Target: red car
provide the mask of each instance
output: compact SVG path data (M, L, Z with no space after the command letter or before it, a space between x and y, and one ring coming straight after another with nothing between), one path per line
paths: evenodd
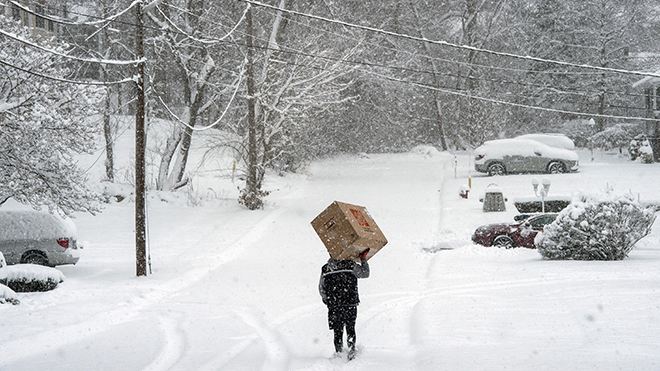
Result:
M535 249L534 239L538 233L542 231L544 226L553 222L556 218L557 214L541 214L530 216L516 216L517 221L513 223L503 223L486 225L477 228L472 237L473 242L486 246L494 246L507 248L522 247Z

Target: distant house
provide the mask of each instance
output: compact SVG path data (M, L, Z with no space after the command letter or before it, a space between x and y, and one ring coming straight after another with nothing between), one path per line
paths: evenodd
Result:
M56 35L60 33L60 25L52 20L46 18L67 18L68 14L66 5L55 5L52 0L50 2L45 0L15 0L11 2L7 0L1 4L0 12L4 11L5 16L21 22L21 24L32 29L33 34L43 36Z
M648 137L654 153L654 159L656 162L660 162L660 77L647 76L633 84L633 88L642 89L644 90L644 95L646 112L645 117L656 119L653 121L646 121L645 133ZM660 75L660 71L654 72Z

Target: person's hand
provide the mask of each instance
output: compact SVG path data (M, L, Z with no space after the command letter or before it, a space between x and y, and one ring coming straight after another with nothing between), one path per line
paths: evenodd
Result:
M370 249L371 248L368 248L361 253L359 255L360 258L365 258L368 253L369 253Z

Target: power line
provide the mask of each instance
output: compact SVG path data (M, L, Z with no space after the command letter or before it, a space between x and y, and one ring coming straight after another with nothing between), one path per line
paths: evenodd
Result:
M515 107L555 113L568 114L578 116L582 116L604 118L626 120L657 121L656 119L641 117L610 115L590 113L557 109L529 105L518 103L483 97L447 88L437 87L412 81L395 78L390 76L386 76L372 71L363 71L377 77L395 82L416 86L424 89L436 91L447 94L486 102L490 103ZM310 69L326 70L320 67L303 64L299 64L284 61L284 63ZM632 107L609 107L612 108L620 108L640 110L643 109Z
M452 95L496 104L528 109L532 109L541 111L591 117L615 119L628 120L653 121L658 121L654 118L636 117L596 114L580 112L534 106L488 98L446 89L436 87L424 84L403 80L371 72L368 72L385 79L402 83L411 84L419 87Z
M205 40L196 38L180 29L176 24L165 15L165 13L159 10L159 11L168 24L175 28L178 34L184 35L196 42L203 44L214 44L223 42L235 31L245 18L246 14L250 7L250 4L248 4L243 14L235 25L226 35L220 38L214 38ZM160 24L160 20L154 20L152 16L153 21L161 26L160 30L166 29L167 26L164 24Z
M137 25L135 23L123 21L117 19L119 16L124 14L139 2L141 0L134 1L129 7L110 17L104 17L68 10L67 13L99 20L92 22L73 22L58 18L50 17L44 14L40 14L12 0L9 1L25 12L52 22L69 26L96 26L104 23L108 23L112 22L134 27ZM148 29L159 30L159 28L145 25L144 28Z
M108 82L86 81L79 81L66 79L48 75L33 71L28 70L14 65L8 62L4 61L0 59L0 63L6 66L23 72L43 78L61 82L66 83L76 84L83 85L92 85L101 86L116 85L134 81L132 77L121 80Z
M511 58L519 59L537 62L555 64L570 67L589 69L605 72L628 74L643 76L656 77L660 78L660 74L638 71L634 71L605 67L594 66L585 64L578 64L529 56L524 56L511 53L500 52L472 46L455 44L445 41L440 41L393 32L368 26L364 26L323 17L286 9L250 0L236 0L273 10L336 24L391 36L448 47Z
M226 114L231 106L238 91L244 74L242 69L237 79L234 91L230 99L220 117L213 123L204 127L195 127L190 125L182 120L172 112L159 95L155 94L163 106L167 111L176 121L190 129L194 131L204 131L212 128L219 124Z
M405 50L395 48L381 45L371 42L366 42L366 44L378 48L388 50L399 53L405 53L412 56L415 56L430 60L467 66L468 67L474 67L516 72L524 73L547 74L557 74L559 73L567 75L587 75L587 76L599 74L601 73L597 72L555 71L543 70L541 71L535 70L487 65L475 63L441 58L418 54ZM359 40L353 37L340 34L340 33L333 32L298 21L290 17L287 21L292 22L311 29L320 31L331 35L358 42L363 44L364 40Z
M37 49L53 54L66 58L76 60L81 62L94 63L98 63L112 65L125 65L134 64L142 61L136 60L125 61L119 60L110 60L90 59L78 57L62 53L55 50L50 49L31 42L20 37L16 35L12 34L0 29L0 34L5 36L16 41L23 43Z
M126 13L136 5L142 2L142 0L135 0L125 9L109 17L104 18L98 17L94 17L99 19L98 21L90 22L71 22L61 19L50 17L44 14L40 14L33 11L19 3L13 0L11 0L8 2L15 6L28 13L32 14L36 16L59 24L70 25L97 25L113 21L117 18ZM69 13L75 14L84 15L84 14L75 13L74 11Z
M484 101L492 103L557 113L570 114L579 116L583 116L630 120L638 120L655 121L655 120L642 117L634 117L610 115L596 114L573 111L555 109L509 102L482 97L445 88L436 87L411 81L394 78L373 72L366 72L391 81L413 85L427 89L434 90L452 95L457 95L472 99ZM266 46L253 45L253 47L259 49L277 51L290 54L295 54L317 59L322 59L347 64L355 64L367 66L399 70L409 72L432 74L454 77L459 76L443 73L437 73L430 71L412 69L404 67L398 67L370 62L347 60L342 58L322 56L321 55L308 53L281 46L277 49ZM546 88L551 88L551 87L538 84L519 83L512 81L477 78L488 81L539 87ZM286 65L291 65L319 70L327 70L321 67L295 63L287 61L283 61ZM618 93L615 94L635 96L644 96L640 94ZM584 94L577 91L571 92L562 92L560 91L556 93L577 94ZM610 107L616 108L639 109L631 107ZM262 38L261 41L266 42ZM608 92L613 94L616 92Z
M186 33L176 26L172 21L168 20L177 30L168 29L163 27L152 27L144 26L154 30L165 31L170 33L174 33L186 36L196 42L209 44L222 42L235 31L245 16L245 10L243 15L229 33L221 38L198 39ZM518 72L539 73L558 73L555 71L540 71L526 70L503 67L483 65L479 64L424 56L424 58L441 61L442 62L460 64L472 67L506 70ZM104 18L88 14L73 12L70 13L92 18L98 18L103 20L98 22L84 23L63 22L53 18L45 17L47 19L57 22L70 25L82 25L97 24L105 22L116 22L135 27L135 23L118 21L115 16ZM436 42L407 35L391 33L380 29L379 32L389 33L394 35L426 41L427 42L436 43ZM248 6L253 3L258 5L262 5L269 8L285 11L285 10L264 4L244 0L240 0L248 3ZM628 73L638 74L652 76L660 76L655 74L650 74L642 72L619 70ZM353 25L338 21L327 20L336 23L340 23L361 28L371 29L364 26ZM593 68L600 69L601 67L582 65L568 64L573 66L577 66L585 68ZM20 7L25 11L37 16L44 17L24 7ZM394 68L404 70L407 68L401 67L382 66L386 68ZM584 74L579 72L560 72L563 74ZM101 63L99 60L81 60L85 62L92 62ZM347 38L345 36L327 31L323 31L334 35ZM460 47L473 48L468 46L461 46L450 44L455 47ZM287 12L303 15L305 14L292 11ZM313 18L323 18L310 15L304 15ZM129 64L136 61L125 61ZM557 62L549 60L542 60L548 62ZM183 11L182 10L175 7L176 10ZM295 23L303 24L294 20ZM312 26L306 25L305 26L312 28ZM131 7L121 12L123 13ZM206 21L216 24L216 22ZM12 0L11 3L16 3ZM393 48L386 48L393 50ZM399 52L402 50L395 50ZM134 6L134 2L131 6ZM168 4L163 4L168 6Z
M84 13L69 11L69 13L87 17L100 19L101 21L88 23L82 22L77 23L73 22L66 22L45 16L37 13L27 8L20 6L23 10L31 14L56 22L68 25L86 25L97 24L105 22L114 22L134 27L136 25L132 22L120 21L114 16L106 18ZM144 27L150 29L183 35L197 42L210 44L224 41L238 26L245 15L245 11L242 17L226 36L218 39L214 38L210 38L206 40L201 39L197 39L186 33L175 26L176 30L160 27L153 27L145 25ZM484 65L473 63L446 59L426 56L422 56L422 57L447 63L451 63L464 65L472 67L477 67L504 70L518 72L544 73L558 73L555 71L536 71L494 66ZM565 71L561 74L581 75L584 74L595 74L593 73L571 72ZM324 30L324 32L337 36L352 39L352 38ZM190 12L172 6L168 4L163 4L161 5L169 6L177 10L186 12L190 14ZM377 47L384 48L401 52L401 50L384 47L378 44ZM647 74L643 72L626 71L630 73ZM214 22L207 19L206 21L212 24L219 24ZM419 39L429 42L434 42L426 39ZM306 27L318 29L308 25L305 25ZM293 20L292 21L304 25L300 22ZM416 37L404 35L410 38L414 38ZM276 9L280 9L270 6L265 6ZM244 34L241 30L236 32ZM652 76L660 76L660 75L650 74ZM248 6L253 2L248 1ZM316 16L306 15L309 17L314 17ZM598 68L600 67L589 66L589 67ZM386 33L389 31L380 30ZM9 2L14 3L14 1L12 0ZM341 21L333 21L337 23ZM296 13L298 12L288 11L291 12Z
M279 46L279 48L271 48L267 46L253 45L254 48L265 50L297 55L347 64L362 65L362 66L383 68L405 72L432 75L436 75L455 78L460 78L460 75L444 72L436 72L428 70L416 69L405 67L393 66L379 63L345 59L343 58L324 56L305 52L284 46ZM597 90L599 91L580 91L574 90L572 91L558 90L547 85L497 79L471 76L462 76L466 78L481 81L486 81L496 83L501 83L549 89L553 89L556 94L571 94L578 95L602 93L640 97L645 95L642 94ZM299 65L292 62L286 64L295 65ZM238 43L237 45L244 46L246 44ZM259 40L263 42L267 42L263 39ZM530 72L528 71L520 71L523 72Z
M526 59L575 67L596 69L601 71L606 70L613 72L659 77L660 75L641 72L605 68L586 65L582 65L530 57L525 57L512 54L496 52L488 50L436 41L391 32L370 27L357 25L279 8L272 6L248 0L238 0L259 6L328 22L386 34L393 36L402 37L419 41L432 43L510 57ZM458 92L405 80L397 79L375 73L371 74L390 80L415 85L423 88L435 90L449 94L463 96L468 98L486 101L493 103L511 105L525 108L577 115L585 115L595 117L600 117L626 119L638 119L645 120L645 118L629 118L622 116L601 115L545 108L495 100ZM355 61L318 55L294 50L290 48L284 50L280 47L277 51L339 62L399 70L409 72L431 74L439 74L434 72L361 61ZM75 81L48 76L20 68L3 61L0 62L6 65L41 77L48 78L63 82L93 85L110 85L134 81L131 79L126 79L119 81L103 83ZM518 83L511 81L478 78L487 81L551 88L543 85ZM191 36L179 30L175 31L153 27L157 30L176 33ZM499 67L470 64L473 66L489 68L497 68ZM113 16L108 22L117 22L117 18ZM453 77L459 76L443 73L439 75ZM266 50L271 50L273 48L254 46ZM236 29L242 18L232 29L232 33ZM581 94L578 92L562 92L569 94ZM535 72L527 70L520 70L520 72ZM213 41L223 42L225 38ZM195 39L194 41L203 42L205 41ZM455 63L462 63L457 61L448 61ZM88 60L92 62L98 62L95 60ZM121 22L131 25L131 23ZM296 64L287 62L289 64ZM85 16L94 17L89 15Z
M412 40L474 51L507 57L561 65L566 66L618 73L655 77L660 77L660 74L603 67L559 61L496 51L465 45L460 45L443 41L437 41L384 30L372 27L359 25L295 11L284 9L250 0L237 0L244 2L270 9L341 25ZM39 14L24 7L14 1L10 0L10 3L15 4L31 14L56 22L69 25L93 25L108 22L115 22L135 27L134 23L117 20L118 16L123 14L136 4L137 0L132 3L128 8L113 16L104 18L88 14L70 11L70 13L92 18L100 19L101 21L76 23L72 22L66 22ZM424 58L436 60L448 63L462 64L467 66L523 72L538 73L559 73L555 71L536 71L494 66L423 56ZM215 43L224 41L238 27L245 15L244 12L242 17L226 36L219 39L211 38L207 40L197 39L179 29L175 30L145 26L145 28L184 35L199 43ZM578 72L565 72L561 74L583 74ZM206 20L211 23L218 23ZM154 1L150 5L158 2ZM341 35L337 36L346 37Z

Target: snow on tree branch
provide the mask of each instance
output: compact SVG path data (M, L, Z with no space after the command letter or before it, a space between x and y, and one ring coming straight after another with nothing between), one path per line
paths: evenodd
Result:
M2 100L0 114L0 192L0 199L13 198L19 202L30 205L37 209L45 206L52 212L68 214L74 211L98 211L97 196L87 188L85 174L77 166L73 157L74 153L89 153L93 148L95 130L86 119L95 112L95 108L104 95L99 87L71 84L64 84L15 69L7 69L0 77L0 96ZM61 57L47 54L40 50L27 49L6 38L0 40L0 59L27 70L40 74L64 78L68 72ZM27 40L31 38L29 31L0 16L0 28L7 30ZM61 47L53 41L44 41L41 46L52 49Z

